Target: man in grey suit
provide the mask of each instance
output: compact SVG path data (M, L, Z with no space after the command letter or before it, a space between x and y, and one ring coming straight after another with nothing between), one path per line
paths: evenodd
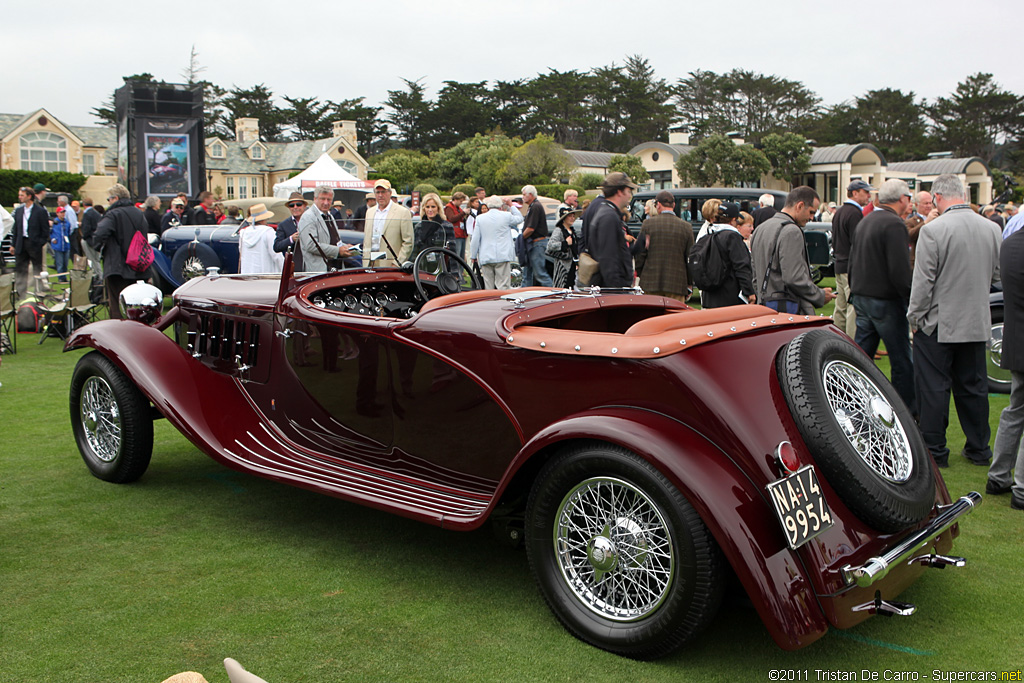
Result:
M949 452L946 443L950 391L952 386L957 414L966 438L966 445L962 454L973 464L985 466L990 462L987 383L985 354L991 326L989 295L991 283L999 279L1000 232L997 225L974 212L967 201L963 184L955 175L945 174L934 180L932 191L940 216L921 228L919 236L907 318L914 333L913 363L921 433L938 467L947 467Z
M304 212L299 220L297 231L302 252L303 267L306 272L326 272L329 268L326 259L346 258L351 254L348 246L339 242L339 233L334 217L329 214L335 191L329 186L319 186L315 188L313 204Z
M1024 432L1024 232L1019 231L1014 233L1003 242L1000 248L1000 268L1003 282L1004 300L1004 321L1001 366L1011 371L1011 391L1009 405L1002 411L993 449L993 461L988 474L986 493L996 495L1012 492L1010 504L1013 509L1024 510L1024 448L1021 443Z

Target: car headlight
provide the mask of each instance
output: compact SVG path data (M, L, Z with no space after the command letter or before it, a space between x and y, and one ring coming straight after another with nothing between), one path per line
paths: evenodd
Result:
M163 294L160 289L148 283L139 282L129 286L122 291L119 298L119 308L122 319L138 321L148 325L158 324L162 313Z

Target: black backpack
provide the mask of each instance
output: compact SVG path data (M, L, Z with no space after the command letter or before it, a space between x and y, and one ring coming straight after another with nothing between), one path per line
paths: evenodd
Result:
M687 263L688 273L697 287L703 290L719 288L723 285L728 274L728 269L716 239L716 232L709 230L708 234L691 248Z

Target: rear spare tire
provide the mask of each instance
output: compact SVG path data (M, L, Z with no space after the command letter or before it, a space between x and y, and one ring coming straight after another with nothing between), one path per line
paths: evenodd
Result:
M783 348L775 363L781 387L804 442L834 490L856 516L879 531L891 533L900 531L926 518L934 504L935 488L932 460L909 410L890 383L861 349L847 339L825 328L802 333Z

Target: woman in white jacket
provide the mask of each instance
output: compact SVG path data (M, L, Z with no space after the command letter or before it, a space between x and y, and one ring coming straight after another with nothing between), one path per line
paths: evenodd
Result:
M283 254L274 251L275 228L267 224L267 220L273 217L273 213L266 209L265 204L260 203L253 205L250 209L250 216L247 222L240 228L239 239L239 272L243 274L252 273L280 273L283 267Z
M511 262L517 260L512 232L524 221L524 217L518 209L511 211L509 202L496 196L485 198L484 204L488 207L488 211L479 215L476 219L475 232L471 245L471 259L480 266L486 289L509 289L511 285Z

